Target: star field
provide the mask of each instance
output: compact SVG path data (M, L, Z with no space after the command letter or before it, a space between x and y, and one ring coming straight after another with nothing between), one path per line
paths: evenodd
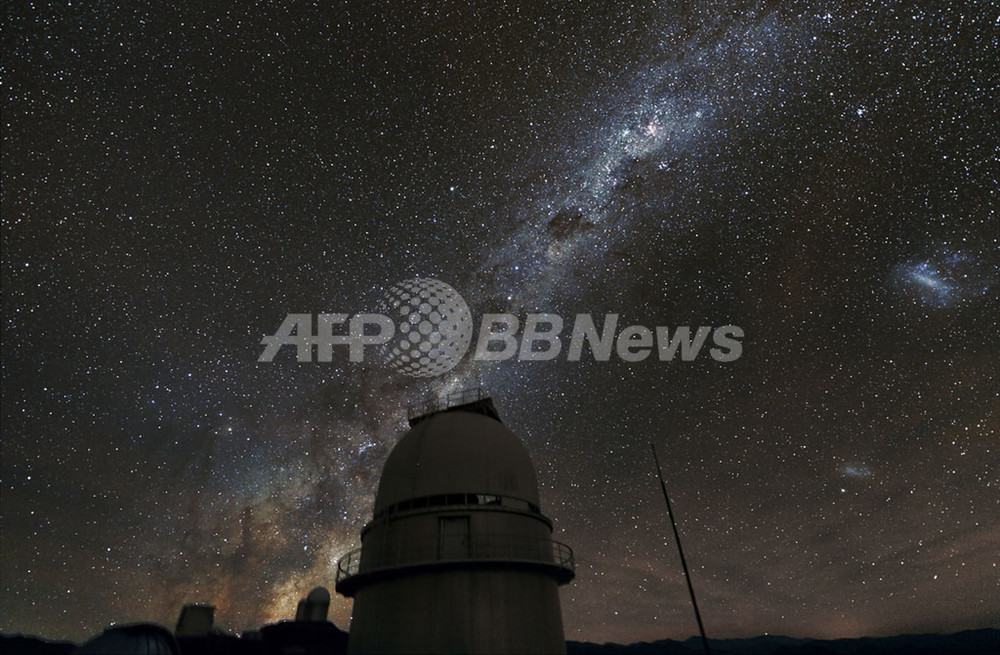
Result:
M218 626L237 631L294 614L296 601L317 583L332 588L336 558L358 545L385 458L406 425L406 406L436 394L481 384L491 393L506 424L526 442L538 469L544 511L576 554L578 577L561 591L567 638L601 642L685 638L696 631L648 447L659 449L707 632L713 638L776 634L822 638L957 630L997 625L1000 311L1000 7L990 2L704 2L360 3L13 3L2 18L2 461L0 465L0 630L83 640L113 621L150 620L172 626L184 602L214 602ZM739 326L746 332L739 360L472 362L430 381L405 377L374 361L298 364L291 348L260 364L261 342L289 313L370 312L390 285L412 277L435 277L457 289L474 313L620 314L619 325ZM347 629L351 603L335 595L330 618Z

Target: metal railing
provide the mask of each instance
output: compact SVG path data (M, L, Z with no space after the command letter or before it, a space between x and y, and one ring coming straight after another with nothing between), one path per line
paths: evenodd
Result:
M565 544L549 539L515 535L491 535L449 535L431 539L402 541L394 544L384 544L381 548L372 546L358 548L348 553L337 562L336 583L355 576L390 569L432 563L457 563L466 561L530 563L563 569L563 573L571 577L576 568L572 549Z

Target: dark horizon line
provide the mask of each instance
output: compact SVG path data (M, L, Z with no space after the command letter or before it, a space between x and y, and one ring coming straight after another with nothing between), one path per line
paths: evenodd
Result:
M949 632L907 632L885 635L867 635L836 637L802 637L785 634L772 634L766 633L745 637L709 637L708 642L725 642L748 641L763 639L782 639L803 642L824 642L864 640L893 639L907 637L946 637L975 632L995 632L1000 639L1000 626L984 626L973 628L967 628ZM684 638L666 637L625 643L606 641L583 641L575 639L565 639L567 643L622 646L667 642L686 643L693 640L701 641L700 635L694 634ZM79 645L79 643L70 638L52 638L24 632L7 632L0 630L0 638L28 638L55 644L68 643ZM286 622L295 622L294 618L285 618L265 623L255 629L247 629L238 633L219 629L210 633L218 636L242 639L244 633L252 632L266 626ZM99 630L103 631L109 628L129 625L148 624L162 625L152 621L129 621L120 623L112 623ZM326 620L343 633L350 634L331 620ZM95 632L93 636L101 632Z

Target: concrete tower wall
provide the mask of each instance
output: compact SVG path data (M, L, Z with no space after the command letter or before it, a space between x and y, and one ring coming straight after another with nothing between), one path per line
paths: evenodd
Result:
M565 646L557 585L550 579L528 572L496 570L430 572L395 579L361 590L356 597L349 642L349 653L565 653Z

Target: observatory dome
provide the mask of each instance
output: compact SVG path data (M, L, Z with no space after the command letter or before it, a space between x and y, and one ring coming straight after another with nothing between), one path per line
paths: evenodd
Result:
M375 514L405 500L448 494L490 494L523 500L536 507L539 503L537 478L529 453L518 437L497 420L480 414L458 411L437 414L418 423L402 437L390 454L383 469L374 507Z
M109 627L100 634L92 638L75 650L73 655L177 655L181 652L172 634L165 628L157 624L137 623Z
M309 592L306 598L307 601L311 603L324 603L329 604L331 600L330 592L323 586L317 586Z

